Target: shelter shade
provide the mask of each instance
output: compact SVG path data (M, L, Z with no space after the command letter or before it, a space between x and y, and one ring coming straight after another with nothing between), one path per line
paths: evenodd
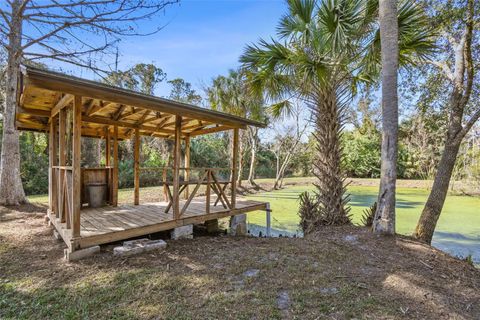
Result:
M250 125L265 128L265 124L224 113L195 106L114 87L101 83L87 80L58 73L29 67L25 67L22 71L19 102L16 110L16 125L19 130L49 131L49 119L57 115L63 108L72 106L75 96L81 96L81 117L82 121L81 134L84 136L104 138L106 126L118 126L118 140L133 138L137 129L139 134L170 139L175 139L175 116L182 116L180 137L184 139L188 136L195 136L238 128L243 129Z

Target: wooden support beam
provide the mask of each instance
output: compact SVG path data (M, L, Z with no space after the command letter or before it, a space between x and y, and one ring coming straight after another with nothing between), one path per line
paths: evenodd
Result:
M118 203L118 172L119 168L118 153L118 126L114 126L113 141L113 164L114 168L113 169L112 190L112 205L117 207Z
M83 109L84 109L86 114L91 111L91 110L95 104L95 99L91 99L88 101L89 102L84 104Z
M152 126L138 125L133 123L121 121L116 121L111 119L100 117L94 117L84 116L83 119L84 122L88 122L100 124L110 125L114 125L122 127L135 129L136 128L146 131L156 132L168 134L174 134L176 130L168 129L163 129Z
M231 201L232 209L236 209L236 187L238 171L238 167L239 139L239 128L234 128L233 131L232 155L232 159L231 190Z
M175 116L175 130L174 149L173 180L173 215L175 220L179 219L180 215L179 188L180 181L179 180L179 173L181 153L181 130L182 116Z
M66 94L59 100L51 111L51 117L53 117L62 109L69 104L74 100L74 96L70 94Z
M57 130L56 118L55 117L50 120L49 139L49 208L52 212L56 212L56 186L57 183L55 173L55 169L53 169L53 166L57 166L58 159L57 156L58 143L56 130Z
M138 125L142 125L144 122L146 118L151 112L150 110L145 110L141 117L138 119L137 123Z
M58 166L66 166L66 109L61 109L59 113L59 135L58 139L59 151L59 157ZM63 198L64 175L61 171L58 178L58 185L57 185L59 193L58 196L58 202L57 206L59 213L55 213L58 215L61 211L62 214L57 217L60 218L60 222L62 223L66 222L66 218L64 213L65 209Z
M111 144L110 130L108 126L105 129L105 164L106 166L110 166L110 153L111 149L110 142Z
M140 151L140 138L139 129L135 129L134 144L134 203L135 205L139 205L139 197L140 177L139 163Z
M80 221L81 199L81 135L82 113L82 96L74 96L73 113L73 124L72 153L72 203L72 234L73 238L80 237Z
M122 106L121 104L117 111L116 110L112 117L113 120L118 121L122 115L124 110L125 110L126 107L127 106L122 104Z
M207 134L212 133L229 130L233 128L226 126L216 126L214 127L198 130L194 130L188 133L191 136L195 136Z
M189 181L190 179L190 137L186 136L184 142L185 140L185 154L184 163L185 173L184 177L185 181ZM185 189L184 192L185 199L188 199L189 195L189 185L187 184Z
M109 102L99 101L99 105L94 105L89 111L88 109L86 115L89 117L96 113L101 111L106 108L109 107L116 105L118 104L111 102Z
M138 114L144 112L142 113L149 115L147 114L151 111L150 110L146 110L141 108L136 108L132 106L130 112L125 112L120 116L118 120L123 120L130 117L130 116ZM145 112L146 111L148 112Z

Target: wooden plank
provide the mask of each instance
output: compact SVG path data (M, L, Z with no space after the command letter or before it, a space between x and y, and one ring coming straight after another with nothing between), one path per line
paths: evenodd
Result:
M73 166L72 175L72 221L73 237L75 238L80 236L80 221L81 199L81 137L82 115L82 96L74 96L73 113L73 123L72 152L72 168Z
M224 131L231 129L233 128L229 126L215 126L217 127L213 127L199 130L193 130L189 133L191 137L192 136L195 136L213 133Z
M159 128L154 126L140 125L133 123L100 117L85 116L83 120L85 122L96 123L94 124L116 125L122 127L136 129L134 128L138 128L145 131L163 133L173 135L175 132L175 130L169 129L165 129Z
M49 180L48 184L49 196L49 209L55 213L55 200L56 192L55 187L56 183L55 174L55 169L53 168L57 163L57 141L55 140L56 134L56 122L54 117L50 122L49 139Z
M98 112L102 111L107 108L110 107L119 105L117 103L100 101L98 105L95 105L87 111L86 116L90 117L91 116Z
M113 166L112 189L112 205L117 207L118 203L118 172L119 168L118 151L118 126L114 126L113 141Z
M58 139L59 151L59 166L66 166L66 109L61 109L59 113L59 135ZM58 170L58 182L57 186L58 202L57 206L58 210L57 217L60 218L60 222L62 223L66 222L65 212L64 193L64 188L63 190L64 182L64 174L62 170Z
M186 136L184 142L185 140L185 149L184 166L185 170L184 179L187 183L187 185L184 192L184 198L187 199L189 198L189 187L188 183L190 179L190 137Z
M210 212L210 197L211 179L211 171L209 170L207 170L207 177L206 194L206 200L205 205L206 205L205 209L207 214L211 213Z
M110 148L111 150L110 141L111 143L110 131L109 127L107 126L105 129L105 164L106 166L110 166Z
M71 94L66 94L58 101L51 111L51 117L54 117L57 113L58 115L59 111L69 104L74 100L74 96Z
M135 129L134 154L134 203L135 205L139 205L139 196L140 180L139 159L140 145L140 141L139 128Z
M177 115L175 118L175 129L174 152L173 176L173 205L174 219L178 219L180 215L179 188L179 173L181 153L181 141L180 139L181 135L181 131L182 117Z
M202 177L199 179L197 184L187 200L183 206L181 212L181 214L183 214L187 211L186 210L190 204L194 197L196 193L202 184L205 178L208 173L208 170L206 170Z
M234 128L233 131L232 153L232 163L231 184L231 206L234 210L236 207L236 187L238 171L238 155L239 149L238 151L239 145L239 128Z

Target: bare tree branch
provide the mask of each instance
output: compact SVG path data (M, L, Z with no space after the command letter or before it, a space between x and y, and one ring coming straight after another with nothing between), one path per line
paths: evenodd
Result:
M452 71L448 65L446 61L440 62L441 61L426 60L425 62L434 66L440 69L449 80L453 82L454 80L454 75Z

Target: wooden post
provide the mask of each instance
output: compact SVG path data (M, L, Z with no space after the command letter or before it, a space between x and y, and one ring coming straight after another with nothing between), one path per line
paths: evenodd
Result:
M184 176L187 183L190 179L190 137L186 135L185 140L185 156L184 160L185 164L184 163L185 170L185 174ZM184 195L185 199L188 199L189 195L189 185L187 184L184 191Z
M49 139L49 208L51 212L55 212L55 214L58 214L56 207L57 200L56 197L57 196L56 191L56 184L57 184L54 166L56 166L58 161L57 154L57 146L58 142L56 139L57 134L56 133L57 128L56 123L56 117L50 118Z
M66 109L64 108L59 111L59 137L58 141L59 149L59 166L65 166L66 164ZM57 207L59 212L57 214L57 218L59 218L62 223L66 222L65 210L64 187L64 180L65 174L64 170L60 169L58 171L58 189L58 203Z
M139 129L137 128L135 129L134 154L134 203L135 205L139 205L139 193L140 181L139 162L140 140Z
M180 161L181 155L181 125L182 117L177 115L175 117L175 130L174 153L174 157L173 180L173 204L174 220L178 219L180 216L179 187L179 170L181 159Z
M116 125L114 126L113 141L113 164L114 168L113 169L112 190L112 205L117 207L118 203L118 172L119 168L118 155L118 126Z
M232 164L231 185L231 203L232 209L236 209L236 187L237 183L238 167L238 159L239 137L239 131L238 127L233 129L232 158Z
M105 164L107 167L110 166L110 139L110 130L108 126L107 126L105 134Z
M106 168L111 166L111 138L110 127L106 125L105 130L105 164ZM107 176L108 194L107 199L108 197L108 202L111 206L112 202L113 188L112 182L113 178L113 171L109 167L107 170Z
M81 200L81 137L82 115L82 96L74 96L73 113L73 124L72 155L72 211L73 209L72 220L73 238L80 237L80 222Z
M211 170L207 169L207 177L206 194L206 214L210 214L210 206L211 192L210 187L211 189Z

